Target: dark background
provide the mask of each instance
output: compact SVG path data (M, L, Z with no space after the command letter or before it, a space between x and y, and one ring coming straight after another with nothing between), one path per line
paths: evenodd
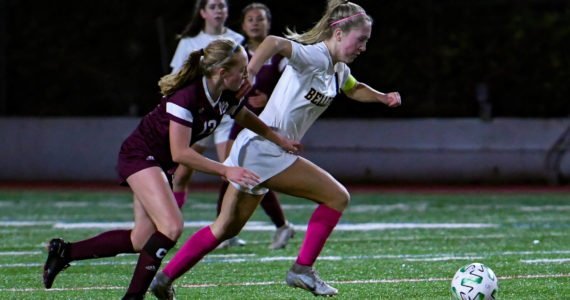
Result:
M467 1L445 0L421 0L381 1L354 1L363 6L374 21L372 36L367 51L350 65L356 79L384 92L397 90L402 94L404 106L394 111L379 104L361 104L339 97L325 113L324 117L392 118L417 117L479 117L481 111L475 87L482 84L488 88L487 101L494 117L568 117L570 112L570 1L552 0L489 0ZM154 107L160 99L157 82L166 71L177 44L176 34L180 33L188 21L195 2L190 0L141 1L74 1L0 0L0 116L100 116L143 115ZM295 27L299 32L308 29L319 19L325 6L325 1L307 0L272 1L264 1L273 11L273 34L281 34L286 26ZM240 9L251 1L230 1L230 16L227 25L238 32Z

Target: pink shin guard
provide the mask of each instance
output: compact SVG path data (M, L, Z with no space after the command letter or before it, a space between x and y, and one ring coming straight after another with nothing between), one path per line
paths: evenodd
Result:
M308 226L307 232L298 257L296 263L300 265L312 266L323 248L326 241L339 221L342 213L326 206L321 204L317 208L311 217Z
M175 280L189 270L207 254L216 248L220 243L213 234L209 226L208 226L201 229L191 236L187 242L177 251L175 255L166 266L163 271L171 280Z

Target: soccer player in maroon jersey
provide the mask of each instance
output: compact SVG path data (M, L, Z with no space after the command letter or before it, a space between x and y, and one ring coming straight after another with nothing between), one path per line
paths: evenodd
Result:
M224 114L229 114L240 124L272 141L287 151L296 152L301 146L298 142L279 136L242 105L239 99L249 89L248 84L242 85L247 75L247 58L244 48L230 39L220 39L212 42L205 48L191 53L181 70L177 73L164 76L159 82L163 97L156 109L146 115L121 147L117 168L121 183L130 186L134 195L134 228L130 230L112 230L82 241L70 243L59 238L51 240L48 246L48 257L44 266L43 281L46 288L51 288L56 275L68 266L70 261L114 256L120 253L133 253L140 252L138 261L131 282L123 299L143 299L147 289L167 252L174 246L183 229L183 219L169 184L168 171L181 164L200 171L221 176L246 188L259 184L259 176L241 167L229 167L200 155L189 146L213 132Z

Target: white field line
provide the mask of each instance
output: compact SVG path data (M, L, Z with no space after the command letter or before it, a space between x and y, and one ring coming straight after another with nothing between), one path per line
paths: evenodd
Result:
M395 283L423 282L440 281L449 281L453 278L404 278L400 279L376 279L362 280L340 281L330 281L331 284L372 284ZM281 285L285 285L285 282L279 281L265 281L263 282L240 282L216 284L187 284L175 285L176 288L194 288L217 287L253 286ZM40 288L34 288L16 289L12 288L8 289L0 289L0 292L29 292L44 291L48 292L53 291L74 291L97 290L112 290L123 289L126 287L112 286L107 286L103 287L87 287L65 288L54 288L47 290ZM566 273L562 274L545 274L525 275L503 276L499 276L498 279L502 280L525 279L554 278L565 278L570 277L570 273Z
M481 260L485 257L478 256L480 257L475 256L459 257L446 256L446 257L425 258L411 258L405 259L406 261L415 262L419 261L426 262L450 261L453 260L468 260L472 261L477 260Z
M542 263L563 263L570 262L570 258L563 258L559 259L542 259L524 260L519 260L523 263L531 264Z
M320 256L318 260L329 261L356 260L373 259L371 260L386 259L400 259L404 261L414 262L415 261L433 262L457 260L477 260L492 256L523 255L541 255L570 254L570 250L555 250L553 251L539 251L501 252L487 253L484 257L479 253L465 253L460 256L445 253L437 254L394 254L372 255L334 256ZM206 256L201 262L206 263L233 263L256 262L293 261L297 258L294 256L281 256L259 257L255 254L219 254L213 253ZM120 262L112 261L94 261L90 260L73 262L72 265L91 266L120 265L132 265L136 264L136 259ZM41 267L42 263L16 263L12 264L0 264L0 268L21 268ZM538 260L532 263L559 263L566 262L567 258L561 259L546 259ZM119 256L131 256L136 257L137 254L122 254Z
M531 212L554 211L570 211L570 205L552 205L530 206L508 205L466 205L448 205L445 210L453 211L469 209L482 211L498 209L512 209L516 211ZM420 203L413 205L400 203L390 204L358 204L350 205L345 212L359 213L378 212L405 211L425 211L430 207L428 202ZM106 201L92 202L59 201L47 205L59 208L74 207L86 207L91 206L125 208L126 209L132 208L132 202L115 202L104 200ZM215 209L216 204L208 203L193 199L188 199L188 204L192 209L207 210ZM307 204L281 204L282 208L286 210L298 210L315 209L317 204L307 202ZM0 201L0 207L8 207L22 204L12 201Z
M26 221L0 221L0 227L19 227L38 226L49 226L54 224L54 222L44 221L46 222Z
M39 255L44 253L40 251L10 251L8 252L0 252L0 256L13 256L30 255Z
M367 231L376 230L399 229L450 229L473 228L498 228L499 224L475 223L353 223L339 223L334 229L338 231ZM57 229L104 229L131 228L134 226L134 222L86 222L72 223L52 222L0 221L0 227L51 226ZM275 231L275 226L267 222L253 221L249 221L245 226L243 230L250 231ZM185 228L200 228L211 224L213 221L192 221L183 223ZM299 231L306 231L307 225L294 225L294 228Z

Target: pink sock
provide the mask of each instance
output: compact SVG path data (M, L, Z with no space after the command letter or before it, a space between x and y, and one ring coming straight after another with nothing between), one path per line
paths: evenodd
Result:
M298 257L296 263L300 265L312 266L323 248L326 241L341 217L342 213L326 206L321 204L317 208L313 214L309 222L307 232Z
M187 242L178 250L174 256L162 271L171 279L175 280L190 269L208 253L215 249L220 243L213 234L209 226L208 226L201 229L191 236Z
M180 191L178 192L174 191L173 193L176 200L177 204L179 208L182 208L186 200L186 191Z

